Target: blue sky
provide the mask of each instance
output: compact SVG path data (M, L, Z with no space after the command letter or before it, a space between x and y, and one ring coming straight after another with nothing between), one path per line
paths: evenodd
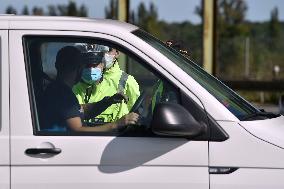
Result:
M170 22L175 22L190 21L194 23L198 23L202 20L194 13L195 7L200 4L201 0L143 0L143 1L148 7L151 2L155 2L154 3L158 9L159 20L160 19ZM260 21L269 20L271 10L277 6L279 11L279 16L280 20L284 21L284 0L245 0L249 8L246 18L252 21ZM1 5L0 8L0 14L4 14L8 5L15 7L20 13L24 5L28 5L29 8L34 7L32 6L46 7L51 4L67 4L69 0L0 0ZM89 17L104 18L104 8L109 4L109 0L76 0L77 5L81 5L83 2L88 8ZM130 6L131 10L136 10L139 4L142 0L130 0Z

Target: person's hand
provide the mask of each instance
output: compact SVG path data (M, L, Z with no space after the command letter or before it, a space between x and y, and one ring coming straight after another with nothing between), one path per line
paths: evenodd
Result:
M123 129L125 126L133 124L136 124L139 118L139 115L136 113L132 112L130 113L126 115L125 115L118 120L116 121L116 125L118 130Z
M120 93L117 93L110 97L108 100L110 100L110 101L112 104L119 103L123 100L125 100L126 104L128 102L128 98L125 94L118 92Z

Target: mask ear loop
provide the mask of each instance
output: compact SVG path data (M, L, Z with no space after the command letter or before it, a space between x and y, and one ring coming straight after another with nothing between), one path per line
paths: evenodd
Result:
M114 58L113 63L112 61L112 66L109 68L113 67L115 67L113 66L117 63L118 65L118 58Z

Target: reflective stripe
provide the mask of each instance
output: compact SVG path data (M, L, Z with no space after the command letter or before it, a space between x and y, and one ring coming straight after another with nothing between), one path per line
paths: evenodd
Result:
M119 81L118 88L118 92L124 94L124 88L125 88L128 77L128 74L126 72L122 71L122 74ZM117 116L119 116L121 111L122 111L122 105L116 104L118 109L119 109L118 112ZM116 117L116 119L119 119L119 117Z
M122 74L119 81L118 88L118 92L124 93L124 88L125 88L128 77L128 74L126 72L122 71Z
M86 89L84 98L84 102L85 104L89 103L90 98L92 94L94 86L92 84L90 87L89 85Z

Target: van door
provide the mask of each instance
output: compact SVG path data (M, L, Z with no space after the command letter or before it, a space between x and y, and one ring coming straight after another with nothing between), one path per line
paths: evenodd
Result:
M8 30L0 30L0 63L1 67L0 76L1 95L0 96L1 112L0 123L1 121L0 128L0 149L1 153L0 158L0 188L6 189L10 188L10 166L9 168L10 161L9 138L9 123L10 125L9 118L9 85L8 78L9 74L8 63Z
M284 188L284 184L283 180L284 176L284 165L283 161L284 155L283 150L281 147L271 144L251 133L238 123L234 122L218 121L218 124L227 132L230 137L228 140L221 142L209 142L210 150L209 149L210 157L210 189L223 189L227 188L234 189L277 189ZM246 121L250 123L252 126L254 121ZM255 122L260 122L259 120ZM260 120L265 121L267 120Z
M116 45L119 50L128 49L123 54L128 57L128 52L135 57L133 61L140 65L139 73L146 73L147 78L151 78L157 70L155 62L127 42L109 35L105 35L97 33L58 31L18 31L10 31L10 39L11 43L10 50L14 52L10 57L11 63L10 86L11 100L11 172L12 188L30 189L31 187L42 188L126 188L186 188L209 189L208 158L208 141L196 141L172 137L161 137L147 132L146 128L142 128L137 125L133 133L124 135L109 133L98 133L84 134L80 133L73 135L67 133L46 131L41 129L41 125L37 115L37 95L41 90L44 83L52 82L56 75L54 64L58 50L64 46L77 43L92 44L98 41L102 44L106 40L108 45ZM159 76L157 80L166 78L173 79L171 83L174 95L186 90L167 72L159 70ZM136 80L140 85L140 92L146 83L139 82L137 74ZM151 74L142 64L146 62L151 68ZM38 82L48 77L48 81ZM35 66L40 62L42 66ZM131 74L135 74L136 68ZM168 77L163 76L164 72ZM147 97L148 101L152 98Z

